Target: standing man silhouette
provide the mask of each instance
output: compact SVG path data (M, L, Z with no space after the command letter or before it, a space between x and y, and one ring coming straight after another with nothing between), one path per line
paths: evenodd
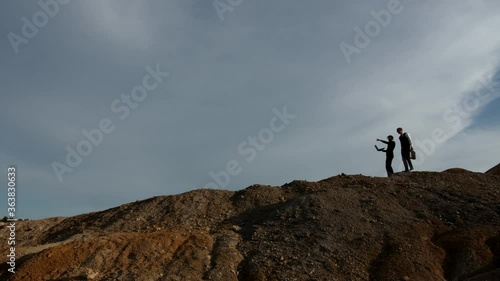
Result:
M377 151L381 151L386 152L386 169L388 177L391 177L394 173L392 166L392 161L394 157L394 153L393 152L395 148L396 144L394 141L394 136L390 135L387 137L388 141L380 140L382 139L377 139L377 141L379 141L385 144L387 144L387 148L385 149L381 148L380 150L375 144L375 149L376 147Z
M411 138L410 135L406 132L404 132L403 128L397 128L397 133L400 135L399 138L401 145L401 152L403 163L405 168L405 172L408 172L414 169L411 160L410 156L410 152L414 150L413 149Z

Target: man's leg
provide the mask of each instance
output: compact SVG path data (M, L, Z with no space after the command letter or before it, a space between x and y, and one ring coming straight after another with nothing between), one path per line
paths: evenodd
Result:
M403 158L403 163L405 168L405 172L408 172L409 171L408 162L407 164L407 159Z
M386 161L386 170L389 178L390 177L392 176L394 172L392 168L392 162L393 158L387 158Z
M407 153L408 154L406 151L402 150L401 153L403 163L405 168L405 172L408 172L409 170L407 159L410 157L407 157Z
M410 172L408 171L413 170L413 166L411 162L410 155L410 151L408 150L403 150L402 153L402 157L405 168L405 172Z
M411 158L408 158L407 160L409 165L410 171L413 170L414 170L414 168L412 164Z
M412 164L411 157L409 149L408 151L404 151L402 156L404 160L405 160L407 164L406 163L405 167L408 172L408 166L410 171L414 169Z

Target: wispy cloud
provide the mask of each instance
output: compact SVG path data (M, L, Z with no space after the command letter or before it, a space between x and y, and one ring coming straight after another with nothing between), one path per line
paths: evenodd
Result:
M82 26L87 34L103 43L108 40L113 40L107 44L112 44L114 47L146 49L153 43L153 31L155 27L151 19L150 7L147 1L87 1L80 4L81 22Z

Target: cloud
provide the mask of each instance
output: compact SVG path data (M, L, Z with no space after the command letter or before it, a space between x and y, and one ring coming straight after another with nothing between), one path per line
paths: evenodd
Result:
M461 133L456 137L445 143L446 148L443 148L436 151L429 164L429 169L440 171L450 168L458 167L470 170L476 172L484 172L500 163L500 159L493 153L493 157L486 157L499 149L498 142L500 138L500 128L496 127L497 128L489 128L489 130L479 129L468 130Z
M4 114L5 117L10 117L12 126L21 133L47 145L56 143L71 143L79 140L82 128L82 120L87 116L92 115L91 111L78 104L57 100L46 99L42 96L34 96L29 101L23 100L12 101L8 110Z
M87 1L84 3L80 3L81 23L85 28L86 33L90 35L94 34L98 35L97 39L101 41L112 40L112 43L115 48L119 46L135 49L142 49L147 48L152 44L153 38L152 30L154 25L150 20L149 4L145 1Z

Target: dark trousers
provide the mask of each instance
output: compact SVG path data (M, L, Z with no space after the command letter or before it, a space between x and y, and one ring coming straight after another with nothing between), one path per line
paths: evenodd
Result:
M402 151L402 158L405 169L405 171L413 170L413 167L410 156L410 152L409 150L407 151Z
M385 165L388 177L391 177L394 173L392 166L392 161L394 157L392 154L392 156L388 155L386 157L386 165Z

